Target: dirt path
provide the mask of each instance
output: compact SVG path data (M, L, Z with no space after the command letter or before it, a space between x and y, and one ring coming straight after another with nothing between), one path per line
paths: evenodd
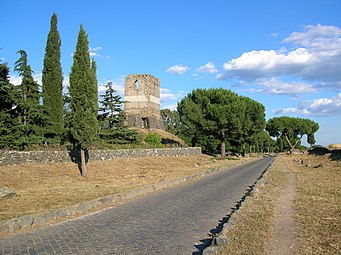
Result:
M289 170L287 164L284 170L286 173L288 178L288 182L287 186L283 191L277 202L277 205L275 209L275 219L273 227L273 232L274 234L270 240L268 246L267 255L286 255L297 254L298 250L297 237L297 229L294 220L294 203L296 188L296 184L295 175Z

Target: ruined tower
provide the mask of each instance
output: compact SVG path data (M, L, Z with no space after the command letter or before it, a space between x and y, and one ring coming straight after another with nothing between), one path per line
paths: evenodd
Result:
M156 78L149 74L131 74L126 77L125 84L124 109L126 115L126 119L128 127L132 127L150 129L154 128L159 129L164 129L160 113L160 82L158 78Z

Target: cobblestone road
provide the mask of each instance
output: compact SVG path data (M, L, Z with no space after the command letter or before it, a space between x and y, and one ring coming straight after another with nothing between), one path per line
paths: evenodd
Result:
M130 201L126 203L92 214L64 222L55 225L17 234L11 237L0 239L0 253L5 254L146 254L199 254L204 245L200 240L206 240L211 230L216 228L222 218L226 216L248 189L256 180L274 158L264 158L259 160L226 170L208 177L176 186L172 188Z

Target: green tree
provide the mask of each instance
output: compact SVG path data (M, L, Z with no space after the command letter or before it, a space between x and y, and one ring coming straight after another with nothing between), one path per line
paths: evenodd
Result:
M265 114L265 107L258 102L250 98L246 97L241 97L244 104L244 114L241 116L242 120L241 132L239 136L239 139L242 146L242 155L245 156L246 144L248 144L252 147L256 135L262 131L263 131L266 125Z
M70 75L70 92L71 100L70 104L71 110L71 133L75 143L80 150L81 160L80 168L82 176L86 177L87 174L86 169L85 150L89 148L94 141L98 130L97 111L98 106L97 91L97 82L95 70L96 70L95 65L90 59L88 38L87 34L82 25L81 25L79 30L76 48L73 58L73 63Z
M62 70L60 60L60 51L61 41L59 33L57 29L57 15L53 14L51 18L50 25L50 30L48 35L47 40L45 51L44 64L42 74L42 88L43 108L45 112L47 121L47 125L46 129L48 129L45 135L49 138L49 142L54 143L60 143L61 137L63 132L64 120L63 122L64 109L62 89L63 89L62 84L63 79L62 74Z
M113 87L111 81L106 86L105 94L101 95L102 100L100 101L101 105L99 109L100 114L98 116L100 130L99 132L100 138L104 140L110 144L123 144L136 143L140 138L138 134L133 130L129 130L125 124L125 116L122 107L123 102L120 95L116 95L117 91Z
M194 90L178 103L178 111L182 122L185 128L185 132L192 137L192 143L194 146L200 137L210 135L219 140L220 142L220 151L223 158L225 157L225 144L226 140L230 141L237 140L241 133L242 133L243 117L245 113L245 104L242 98L235 93L229 90L211 88L213 89L198 89Z
M27 53L23 50L19 50L20 58L16 61L14 70L17 71L22 79L21 85L19 87L20 94L17 100L17 106L20 113L20 121L19 125L15 127L16 131L21 134L19 138L16 142L18 146L23 149L29 146L42 144L44 141L44 121L45 121L42 108L39 102L40 98L39 85L34 80L32 75L32 71L27 59Z
M175 110L166 109L162 109L161 112L161 117L166 131L175 135L181 135L181 123L179 113Z
M284 138L287 143L290 147L291 150L294 150L301 141L302 137L306 134L309 143L309 137L311 138L317 131L319 128L319 124L309 119L297 118L285 116L280 117L275 117L269 120L267 123L266 129L272 137L280 137Z
M0 63L0 138L1 136L0 143L0 148L15 148L14 145L17 138L13 128L18 124L17 121L16 103L15 99L16 91L15 87L9 82L9 68L6 63Z

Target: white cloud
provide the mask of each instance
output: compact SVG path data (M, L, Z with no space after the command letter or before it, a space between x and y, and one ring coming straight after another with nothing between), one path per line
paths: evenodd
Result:
M183 74L189 70L190 69L186 66L182 65L174 65L170 67L165 71L173 74L179 74L179 75Z
M100 57L102 56L98 53L96 52L102 49L103 48L99 46L99 47L90 48L90 50L89 48L90 57Z
M212 62L208 62L208 63L196 69L197 72L206 73L217 73L218 71L215 66Z
M22 78L20 76L14 75L10 75L9 79L11 84L16 85L20 85L22 81ZM40 86L42 83L42 73L33 73L33 76L32 74L34 81L36 81Z
M313 100L308 100L304 101L296 108L285 108L274 110L275 115L276 114L281 114L296 113L305 115L310 116L323 116L340 115L341 113L341 93L340 93L334 97L330 98L321 98Z
M258 83L257 84L262 86L262 88L257 90L255 89L249 90L252 92L271 94L278 95L297 95L307 93L312 93L316 92L316 89L312 86L308 84L307 83L294 81L290 82L286 82L282 81L275 77L272 77L268 79L260 79L254 82Z
M185 94L186 93L182 91L172 92L171 90L164 88L160 88L160 100L162 103L170 101L174 101L179 99L183 97Z
M18 76L16 76L10 75L10 83L14 85L20 85L22 80L22 78Z
M217 78L222 80L234 78L238 78L242 80L254 80L262 78L281 76L299 77L301 79L309 81L318 81L326 83L341 81L341 29L334 26L311 25L304 27L304 32L294 32L282 41L294 49L289 50L282 47L280 50L265 50L245 52L240 57L230 60L224 64L224 68L225 72L217 75Z
M162 108L162 109L177 110L177 103L175 103L173 104L167 105L163 107Z

